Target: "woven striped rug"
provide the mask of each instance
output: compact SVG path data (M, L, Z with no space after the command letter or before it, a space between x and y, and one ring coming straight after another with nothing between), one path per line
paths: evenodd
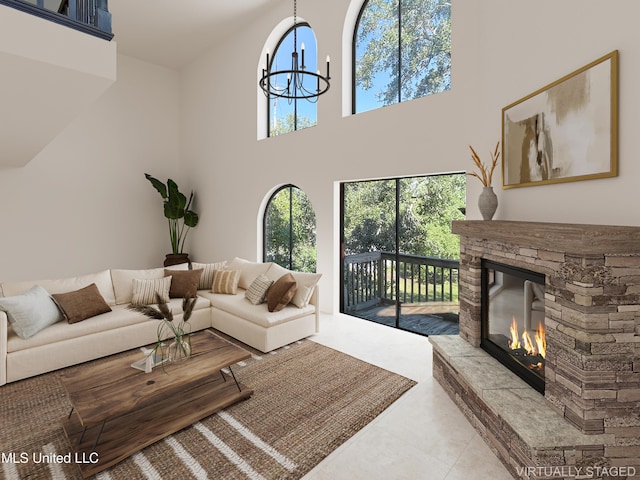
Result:
M150 446L95 477L102 480L115 479L298 479L373 419L411 387L415 382L309 340L304 340L267 354L254 352L252 358L233 367L238 379L255 391L253 397L205 419ZM81 479L75 460L67 461L70 447L58 421L69 412L70 405L58 380L58 373L54 372L0 387L0 477L8 479ZM71 368L99 367L100 360Z

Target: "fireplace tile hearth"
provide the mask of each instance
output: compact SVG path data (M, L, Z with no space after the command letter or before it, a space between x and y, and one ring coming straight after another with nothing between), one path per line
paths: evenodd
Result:
M527 468L538 467L577 465L593 457L601 457L606 449L615 445L615 436L611 434L590 435L582 433L572 425L545 402L542 395L480 348L473 347L458 336L430 336L429 340L433 347L433 375L459 407L486 442L517 479L519 472Z
M471 346L458 336L430 336L429 340L437 354L446 359L450 368L449 373L455 372L456 376L462 379L469 390L454 393L461 394L465 391L472 391L495 416L505 420L526 445L534 450L547 449L562 449L576 445L589 446L613 445L614 436L609 434L593 435L583 434L544 402L544 397L533 389L525 382L502 365L483 350ZM438 379L444 373L439 371L433 375Z

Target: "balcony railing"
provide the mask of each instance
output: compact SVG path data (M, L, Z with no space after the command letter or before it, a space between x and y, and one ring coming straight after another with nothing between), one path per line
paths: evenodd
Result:
M344 308L346 312L352 312L384 303L394 303L413 304L435 302L458 302L458 292L459 261L414 255L401 254L397 256L392 252L376 251L345 256L344 264Z
M68 27L108 40L113 38L111 26L111 15L108 10L108 0L0 0L0 5L5 5Z

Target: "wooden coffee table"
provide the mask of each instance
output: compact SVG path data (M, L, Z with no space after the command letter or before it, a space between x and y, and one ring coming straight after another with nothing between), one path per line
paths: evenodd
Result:
M68 418L62 419L63 428L73 448L74 460L79 466L84 479L110 467L149 445L212 414L252 395L253 391L238 382L230 366L251 357L249 352L223 339L208 330L192 335L192 358L180 363L156 367L148 374L129 366L143 357L139 349L98 364L94 367L61 374L60 378L73 407ZM225 367L231 375L221 372Z

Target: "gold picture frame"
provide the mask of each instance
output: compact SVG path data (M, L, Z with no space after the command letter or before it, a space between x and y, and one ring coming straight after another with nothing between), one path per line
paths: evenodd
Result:
M513 103L502 109L502 169L503 189L618 176L618 49Z

